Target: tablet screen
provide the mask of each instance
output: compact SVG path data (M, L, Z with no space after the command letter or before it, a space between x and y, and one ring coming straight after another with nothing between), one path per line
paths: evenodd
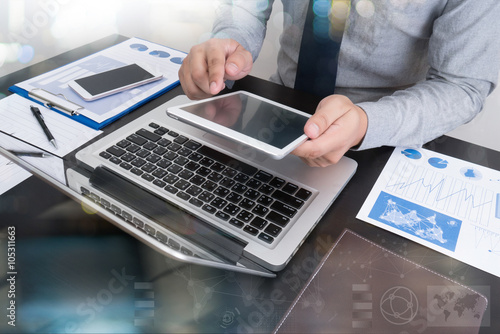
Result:
M192 105L181 107L180 109L211 121L277 148L282 149L295 140L304 134L304 126L309 117L297 113L246 94L238 93L207 101Z

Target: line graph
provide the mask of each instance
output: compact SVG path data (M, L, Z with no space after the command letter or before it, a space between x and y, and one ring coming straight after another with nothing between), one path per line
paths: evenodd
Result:
M391 174L387 183L385 189L402 197L432 208L443 211L447 213L483 226L488 226L490 222L491 212L493 207L495 194L490 190L472 182L467 182L467 177L453 177L436 170L431 169L405 161L399 161Z

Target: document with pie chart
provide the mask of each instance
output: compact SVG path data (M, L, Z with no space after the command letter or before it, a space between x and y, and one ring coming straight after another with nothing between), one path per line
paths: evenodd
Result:
M360 219L402 236L480 269L500 277L500 202L500 172L489 168L424 149L413 149L396 147L357 216Z

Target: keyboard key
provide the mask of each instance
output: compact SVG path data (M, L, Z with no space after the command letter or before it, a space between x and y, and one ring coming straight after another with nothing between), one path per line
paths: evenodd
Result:
M250 210L255 204L255 202L247 198L245 198L240 202L240 206L245 209Z
M169 160L163 159L157 162L157 166L158 166L165 169L171 165L172 164Z
M192 197L189 201L189 203L191 203L193 205L197 207L200 207L203 203L202 201L196 198Z
M171 185L167 185L164 189L169 192L173 194L174 194L179 191L177 190L179 189L177 189Z
M181 190L186 190L190 185L191 184L187 181L180 179L182 180L180 180L174 184L175 187Z
M236 218L244 222L248 222L255 216L246 210L242 210L237 214Z
M133 167L130 171L134 174L139 176L143 174L144 173L143 171L139 169L134 167L134 169Z
M153 122L152 122L148 125L151 127L155 129L157 129L161 126Z
M248 189L248 187L240 183L238 183L230 189L237 193L242 194Z
M164 181L170 184L173 184L179 180L179 177L173 174L169 174L164 178L163 179Z
M142 165L146 164L146 161L140 158L135 158L131 163L133 166L138 167L138 168L144 166Z
M275 177L268 183L272 186L276 188L281 188L286 182L286 181L278 177Z
M291 218L296 214L297 210L292 207L282 203L278 201L275 201L271 206L270 208L286 216L287 217Z
M202 189L201 188L194 185L192 185L186 190L186 194L187 193L193 196L198 196L202 191Z
M101 151L103 152L100 152L99 156L100 156L105 159L109 159L112 155L109 153L105 151Z
M140 146L139 146L135 144L132 144L126 148L127 151L133 153L138 152L136 151L140 150Z
M242 196L234 192L232 192L225 198L230 202L236 204L243 198Z
M214 196L212 193L205 191L204 191L197 197L201 200L205 202L209 202L213 199L215 198L215 194Z
M166 183L158 179L157 179L153 181L153 184L161 188L164 188L166 185Z
M215 195L223 198L224 197L228 195L230 191L228 189L221 186L219 186L214 192Z
M206 180L206 179L198 175L194 175L190 180L191 183L199 186L199 185L203 184Z
M183 144L188 141L188 138L182 135L180 135L174 139L174 142L182 145Z
M165 148L166 147L172 143L171 141L165 138L160 139L157 143L159 146L160 144L160 146Z
M129 162L133 160L134 158L135 160L135 155L129 152L125 153L122 157L121 155L121 159L127 162Z
M191 197L191 196L184 192L181 191L177 193L177 196L182 199L188 201Z
M187 180L193 176L194 174L194 173L188 170L185 169L183 170L182 171L178 173L178 176L186 180Z
M155 179L152 175L145 173L140 177L142 178L149 182L153 181Z
M293 207L297 209L301 207L304 203L305 202L301 200L282 191L278 190L277 190L270 196L273 198Z
M260 216L265 216L269 211L269 209L265 206L258 204L257 207L256 205L252 211L252 213L256 214Z
M218 162L215 162L210 168L215 171L217 172L221 172L226 168L225 165L222 164Z
M270 197L265 195L261 195L257 201L257 202L265 206L269 206L274 200Z
M205 177L208 176L211 172L211 170L205 167L201 167L195 172L198 174ZM201 162L200 163L201 165Z
M201 148L201 144L193 140L190 140L185 143L184 142L184 146L192 150L197 150L200 146Z
M219 211L214 215L218 218L225 221L229 220L230 217L231 216L226 213L222 211Z
M174 151L178 151L181 147L180 145L174 142L172 143L168 146L168 148L169 150Z
M305 201L311 196L312 192L303 188L302 188L295 194L295 198L296 197Z
M151 152L145 149L140 149L140 150L136 152L136 155L142 158L145 158L151 154Z
M288 183L281 189L285 192L289 194L293 194L297 191L299 187L296 185L292 183Z
M266 226L268 222L260 217L254 217L251 222L250 225L260 230L261 230Z
M203 205L202 209L207 212L212 214L216 212L217 211L213 206L206 204L204 205Z
M246 232L252 235L257 235L259 231L259 230L254 227L250 226L251 225L247 225L242 229Z
M121 160L118 158L113 156L108 160L111 162L115 164L117 164L121 163Z
M132 167L132 165L131 165L126 162L123 162L118 165L126 170L130 170Z
M192 151L184 147L183 147L177 151L178 154L184 157L188 157L192 152Z
M248 186L254 189L258 189L262 183L262 182L253 178L249 180L246 184Z
M266 217L266 219L275 223L282 227L286 226L289 223L290 219L280 214L275 211L271 211Z
M174 174L175 174L179 173L182 169L183 168L175 164L173 164L167 168L168 171Z
M217 197L209 204L219 209L222 209L228 202L223 199L219 197Z
M124 139L120 141L115 145L121 148L125 148L130 145L132 145L130 144L132 143L127 140Z
M234 177L234 180L237 182L243 183L242 184L246 183L249 179L249 176L242 173L240 173L238 174Z
M279 235L282 230L282 228L272 223L271 223L265 228L264 232L265 232L270 235L275 237Z
M161 179L162 178L166 176L167 174L168 173L164 170L160 168L158 168L151 174L157 178Z
M123 155L126 151L121 148L120 148L116 146L111 146L113 147L109 147L106 151L114 156L119 157Z
M161 139L161 136L145 129L141 129L137 131L136 134L148 139L149 140L155 142Z
M252 199L252 200L257 198L258 196L259 198L260 193L253 189L248 189L244 194L245 197Z
M235 226L240 228L244 226L245 224L242 222L234 218L231 218L229 221L229 223Z
M271 186L267 184L263 184L259 189L260 192L265 194L268 195L272 193L275 189Z
M158 145L153 143L154 142L149 142L144 145L143 144L143 148L151 151L158 147Z
M139 146L141 146L148 142L149 141L145 138L136 134L133 134L129 136L128 135L127 140L128 140L134 143Z
M240 209L237 205L230 203L224 207L224 212L229 213L227 214L233 215L233 216L237 214L237 213Z
M265 171L261 170L260 169L254 177L256 179L264 183L266 183L270 181L273 177L273 175Z
M150 173L154 171L157 167L153 164L149 163L147 163L142 167L140 168L146 172Z
M169 151L164 147L160 146L159 146L153 150L153 154L154 153L160 156L164 155L164 154Z
M271 244L274 240L274 238L270 236L265 233L260 233L258 237L260 239L266 242L267 243Z

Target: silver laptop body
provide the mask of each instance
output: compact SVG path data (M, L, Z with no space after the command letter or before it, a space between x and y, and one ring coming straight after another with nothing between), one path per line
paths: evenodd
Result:
M358 163L344 156L339 163L325 168L310 168L295 156L290 155L281 160L275 160L169 117L166 113L168 107L190 102L185 96L178 96L76 153L77 161L85 170L71 169L67 171L68 185L75 191L93 199L110 213L121 217L112 221L129 233L162 253L185 261L268 276L273 276L273 272L282 270L355 172ZM198 145L180 159L184 165L181 171L174 158L169 165L153 160L146 162L153 172L144 165L130 166L135 160L122 161L122 157L129 157L124 141L134 138L145 130L149 133L160 133L160 142L174 142L178 136ZM188 181L203 179L195 173L201 170L206 171L211 168L215 170L202 174L212 182L185 185ZM196 156L200 145L210 154L209 158ZM217 194L211 197L203 187L209 183ZM198 164L208 160L216 163L201 169ZM182 144L175 146L179 154L186 151ZM239 164L228 163L228 157L237 160ZM245 197L247 193L257 196L250 200ZM240 175L246 170L251 170L250 176ZM198 169L186 170L193 165L198 165ZM244 201L243 207L234 208ZM202 160L190 161L191 157ZM156 144L150 143L152 150ZM119 157L113 156L117 150Z

